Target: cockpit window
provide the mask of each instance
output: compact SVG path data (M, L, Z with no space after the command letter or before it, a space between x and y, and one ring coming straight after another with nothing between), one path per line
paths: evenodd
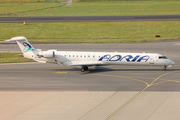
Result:
M165 56L159 56L159 59L167 59L167 57Z

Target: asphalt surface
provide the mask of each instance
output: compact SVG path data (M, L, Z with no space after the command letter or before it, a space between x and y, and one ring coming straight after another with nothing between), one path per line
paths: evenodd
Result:
M12 22L96 22L115 21L171 21L180 20L180 15L133 15L131 16L53 16L35 17L0 17L0 22L7 22L5 23Z
M157 81L158 85L154 85L145 90L150 91L180 91L180 84L178 83L180 79L179 73L180 69L180 54L179 49L180 45L180 41L177 40L172 42L168 41L164 42L141 43L119 44L34 44L34 48L41 48L44 50L52 49L56 49L64 51L68 50L69 51L107 51L111 52L115 51L122 52L137 52L158 53L165 55L176 63L172 68L168 68L168 71L163 71L163 67L157 67L125 66L114 66L92 67L88 71L83 73L80 72L80 67L62 67L55 64L42 64L38 63L18 64L1 64L0 71L1 78L0 79L0 90L63 90L102 91L139 91L143 89L146 85L151 83L157 78L162 75L164 75ZM0 47L1 52L13 51L20 52L19 48L16 44L12 44L6 45L2 44ZM159 84L160 81L165 81L161 84Z
M5 120L41 120L90 120L94 119L101 120L167 120L171 119L176 120L180 120L180 106L179 102L180 96L180 40L175 41L153 42L144 43L116 44L34 44L34 48L42 48L43 50L54 49L72 51L103 51L134 52L139 52L160 53L166 56L170 59L177 63L174 66L164 71L162 67L153 67L149 66L145 67L139 66L116 66L90 67L88 72L80 72L80 67L62 67L55 64L31 63L22 63L0 64L0 119ZM0 44L0 52L20 52L19 47L15 44Z

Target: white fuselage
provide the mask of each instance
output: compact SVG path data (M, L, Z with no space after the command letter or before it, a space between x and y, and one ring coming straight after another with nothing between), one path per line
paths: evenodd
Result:
M87 66L98 65L138 65L142 66L145 65L149 65L166 66L175 64L173 61L160 54L154 53L125 53L107 52L84 52L66 51L54 51L55 56L52 58L38 58L40 62L41 61L46 61L49 63L56 63L57 61L65 65L78 65L80 66L84 64L87 64Z

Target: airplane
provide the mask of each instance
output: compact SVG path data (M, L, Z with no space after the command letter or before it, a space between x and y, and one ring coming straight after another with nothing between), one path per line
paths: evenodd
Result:
M127 65L146 66L163 66L165 71L167 67L171 67L176 63L171 60L166 57L166 56L156 53L144 53L146 52L140 53L135 53L115 52L90 52L70 51L59 51L55 49L51 49L46 51L42 51L41 49L37 49L32 46L29 42L26 37L20 36L18 37L14 37L10 39L4 41L16 41L22 52L24 57L27 58L32 59L38 62L45 63L52 63L57 64L61 66L81 66L81 72L87 71L89 66L95 66L114 65Z

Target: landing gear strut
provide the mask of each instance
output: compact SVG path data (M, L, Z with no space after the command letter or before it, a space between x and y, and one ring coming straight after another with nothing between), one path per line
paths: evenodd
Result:
M82 72L89 70L88 69L88 67L86 66L82 66L81 71Z
M167 66L164 66L164 69L166 72L167 68L166 70Z

